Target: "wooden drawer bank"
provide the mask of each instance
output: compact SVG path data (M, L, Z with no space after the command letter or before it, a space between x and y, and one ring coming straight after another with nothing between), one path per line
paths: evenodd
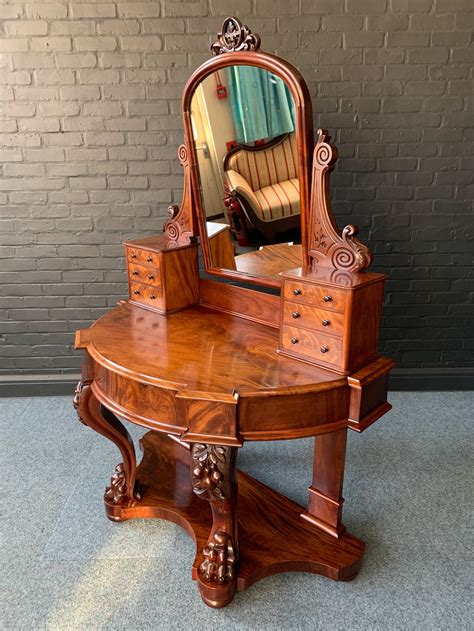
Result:
M376 357L382 304L384 276L370 273L354 273L325 269L305 270L299 268L283 274L283 284L281 296L281 308L279 352L316 364L343 374L350 374Z
M198 280L197 246L193 244L177 248L168 246L164 237L151 237L127 242L125 245L130 297L132 303L163 313L167 313L181 309L197 303L199 299Z

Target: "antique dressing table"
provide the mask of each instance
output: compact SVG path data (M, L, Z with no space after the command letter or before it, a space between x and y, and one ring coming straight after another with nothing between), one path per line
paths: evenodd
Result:
M307 86L298 71L284 60L260 51L260 38L234 18L227 18L211 50L214 56L195 71L185 87L182 101L185 140L178 153L185 172L182 206L171 206L163 234L125 243L130 297L76 336L76 348L84 350L83 375L73 399L81 421L116 444L122 456L104 496L106 515L114 522L138 517L167 519L181 525L197 543L192 573L205 604L220 608L261 578L280 572L297 571L314 572L335 580L350 580L358 573L364 549L363 541L346 532L341 520L347 428L362 432L391 408L386 399L388 375L394 363L378 355L377 346L384 277L365 271L372 259L368 248L356 239L357 228L348 225L341 233L332 217L328 178L338 154L323 130L313 147L312 109ZM314 463L306 509L235 468L237 454L247 441L291 439L314 436ZM230 235L234 211L246 215L242 195L268 198L272 214L263 212L260 221L280 220L288 212L299 214L300 244L288 245L284 231L278 243L269 243L247 215L254 245L250 252L235 251ZM223 175L223 159L230 143L239 144L242 128L254 162L244 165L256 190L236 190ZM299 204L285 202L285 145L271 141L283 133L293 134L297 144L295 188ZM119 417L149 429L141 441L143 457L138 465L132 439ZM200 246L207 275L201 279L197 265ZM258 157L259 147L264 146L265 162Z

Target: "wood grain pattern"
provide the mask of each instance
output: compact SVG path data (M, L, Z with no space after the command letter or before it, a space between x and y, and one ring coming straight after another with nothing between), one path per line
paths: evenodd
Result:
M201 304L216 310L238 316L243 319L249 320L275 328L279 328L279 314L278 314L280 302L279 297L236 286L232 286L207 279L201 278L199 282L199 288L201 300Z
M338 539L300 518L304 508L242 472L237 470L237 486L238 492L237 507L239 551L239 559L236 565L236 591L243 591L259 580L280 572L297 571L317 573L336 581L353 579L359 570L364 549L362 541L346 532ZM191 459L190 451L164 435L150 432L140 441L145 454L137 472L144 490L141 500L133 507L117 506L105 501L106 513L115 520L156 517L166 519L180 525L196 541L196 555L193 566L193 575L207 604L216 607L227 603L219 599L222 595L232 598L232 594L222 594L214 584L206 582L199 569L205 558L202 552L206 546L212 527L212 515L206 502L202 502L193 492L190 473Z
M77 412L80 421L113 442L119 448L123 461L116 468L110 483L105 492L105 500L116 506L133 506L140 497L139 484L137 480L137 466L134 446L130 435L124 426L113 414L110 410L102 407L93 393L90 380L79 382L76 388L73 404Z
M318 365L333 369L342 374L348 375L377 358L378 341L385 276L381 275L332 270L321 273L321 270L313 268L302 268L283 273L284 280L281 305L280 338L279 352L312 362Z
M159 269L159 263L154 267L138 264L134 264L130 265L129 273L131 281L139 283L143 283L148 285L161 287L161 276L155 272Z
M341 232L338 228L333 214L331 205L329 177L338 156L336 147L329 143L330 137L327 131L323 129L318 129L318 140L313 155L313 165L312 180L309 245L309 253L314 265L352 272L360 271L368 267L372 260L372 255L369 249L356 238L358 227L353 225L346 226Z
M237 270L253 276L260 275L281 280L280 273L290 269L302 265L302 250L301 245L293 245L286 243L277 244L264 246L258 250L251 252L239 255L235 259L235 264Z
M394 361L381 357L366 366L348 378L348 382L351 389L349 418L348 423L350 428L358 432L363 431L391 409L392 406L386 401L387 395L389 374L395 365Z
M346 427L351 418L357 426L362 409L369 411L373 405L369 387L371 382L380 378L379 370L381 360L376 360L372 372L367 368L367 377L359 395L359 378L353 380L350 385L347 378L336 375L333 371L281 356L275 352L278 344L278 333L276 329L204 307L195 307L166 316L125 303L103 316L89 331L77 334L77 347L86 349L93 366L89 376L94 379L91 387L99 400L116 414L146 427L181 435L186 431L196 432L196 427L207 438L218 435L223 444L240 444L242 440L268 440L310 436ZM213 420L211 400L226 419L219 405L224 401L234 401L237 394L236 420L221 421ZM205 413L189 416L177 402L194 399L201 400ZM381 383L378 401L387 400ZM385 375L394 364L385 359Z
M287 571L312 571L336 580L349 580L357 574L365 544L345 532L341 519L347 428L362 432L391 408L387 400L388 375L394 363L377 355L378 333L384 277L380 275L350 272L370 263L368 250L354 238L355 230L351 225L339 233L330 211L328 174L336 154L322 135L315 154L317 177L313 182L312 220L309 215L310 149L312 145L312 117L308 89L299 73L285 61L258 51L259 40L237 22L227 19L238 30L219 37L217 57L200 66L187 83L182 99L186 144L180 147L180 158L186 172L182 207L171 207L164 237L150 237L125 243L132 301L122 301L85 331L76 333L76 347L84 350L83 376L73 400L81 421L113 442L123 455L105 492L106 515L113 520L156 517L168 519L184 527L198 547L192 571L204 602L213 607L227 606L235 593L272 574ZM288 84L296 104L301 198L302 246L297 260L301 267L284 271L284 286L280 297L199 278L195 238L199 225L206 269L216 275L281 288L281 279L259 277L258 257L274 275L288 262L282 246L247 257L254 267L246 273L213 268L205 231L189 105L195 89L205 77L233 63L258 66L272 71ZM315 436L313 473L307 510L234 468L237 451L247 440L291 439ZM138 468L132 439L117 416L152 430L143 439L144 457ZM323 265L311 265L323 252Z
M319 332L294 326L283 325L281 332L281 348L296 355L302 355L316 360L320 363L332 365L339 368L342 361L342 340Z
M343 500L342 495L345 463L347 428L339 431L317 436L314 443L313 474L312 484L309 488L309 497L307 510L301 516L338 539L346 531L342 523L342 508Z
M130 297L131 301L163 313L169 313L196 304L199 300L198 278L199 280L197 245L173 246L169 248L169 243L164 237L148 237L143 239L125 242Z
M282 305L283 311L282 317L284 324L301 327L310 327L325 334L341 337L344 329L344 318L343 314L332 311L315 308L306 304L285 300Z
M302 281L285 280L283 291L283 295L285 299L300 303L308 304L331 311L344 312L346 300L346 295L345 291L336 288L322 287L318 285Z
M235 249L232 243L230 230L229 226L220 224L213 224L207 221L207 232L211 257L213 264L217 267L234 270L236 269L235 254Z

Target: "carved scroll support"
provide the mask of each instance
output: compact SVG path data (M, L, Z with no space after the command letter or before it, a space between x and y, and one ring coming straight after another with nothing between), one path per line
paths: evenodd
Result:
M107 516L114 521L119 520L113 507L132 507L140 498L139 482L136 478L137 466L134 446L130 435L123 425L112 412L102 406L92 392L92 379L87 379L79 382L76 387L73 403L80 421L84 424L110 440L119 448L123 461L116 467L110 483L106 488L104 496L106 507Z
M178 156L181 164L184 170L184 181L183 196L181 206L171 205L168 208L168 219L163 228L168 248L175 248L193 243L195 239L194 221L192 212L191 177L191 168L188 150L185 144L181 144L178 150Z
M236 499L237 493L235 471L236 448L232 447L197 443L192 445L192 454L191 473L193 490L195 494L209 502L212 512L213 524L207 544L202 552L204 559L200 564L198 573L199 589L203 600L212 607L223 607L232 600L236 587L235 567L238 559L238 541L236 507Z
M333 169L338 157L336 146L329 144L330 137L327 131L320 129L318 133L318 140L313 155L313 165L310 220L311 231L309 235L309 252L314 264L320 267L334 268L351 272L358 272L368 267L372 261L372 255L369 249L356 238L358 227L353 225L347 225L341 232L338 228L333 216L330 197L330 174Z

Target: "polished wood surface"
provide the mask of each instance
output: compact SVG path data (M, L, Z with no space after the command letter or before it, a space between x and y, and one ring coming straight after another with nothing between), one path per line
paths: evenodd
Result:
M281 304L279 352L326 367L342 374L348 375L376 358L377 353L385 275L358 273L320 268L300 268L283 273L284 281Z
M199 302L199 292L198 285L199 281L197 245L193 243L183 246L171 245L166 238L153 236L126 242L125 246L130 297L131 301L162 313L169 313L189 306Z
M125 302L105 315L90 328L77 334L75 347L85 349L93 365L93 391L104 406L121 416L146 427L183 435L187 432L194 438L200 434L207 440L226 445L238 445L243 440L267 440L317 435L349 426L349 416L356 423L386 400L386 391L383 386L370 394L370 404L365 401L373 380L379 380L394 364L381 358L364 368L363 385L359 384L358 372L352 375L352 386L346 377L337 375L331 370L277 354L278 331L271 327L202 306L194 307L165 316ZM357 397L357 404L351 399Z
M239 255L235 258L235 263L237 270L253 276L260 274L266 277L280 279L280 274L286 270L301 266L302 262L302 250L301 245L295 245L288 243L283 243L264 246L257 250Z
M76 348L84 350L82 377L73 400L81 422L116 444L121 456L104 495L107 517L116 521L136 517L161 517L182 525L196 542L197 551L192 573L205 604L219 608L231 602L234 593L271 574L287 571L312 571L336 580L350 580L358 571L365 544L345 532L342 522L342 495L347 429L361 433L391 408L387 400L388 375L395 363L378 355L377 347L384 276L351 271L365 267L371 255L356 239L352 225L340 234L330 213L328 179L335 155L324 134L320 135L315 159L311 218L309 214L309 149L313 143L311 110L306 83L289 63L259 51L259 38L230 17L212 50L219 55L201 66L189 80L183 96L185 143L178 152L186 175L182 205L170 209L163 237L149 237L126 243L130 301L122 301L86 330L76 332ZM201 79L233 63L265 67L287 82L295 100L300 144L300 188L302 196L302 243L296 263L282 253L288 245L246 257L252 268L248 273L211 269L209 248L204 244L203 255L208 272L281 289L279 271L283 270L283 289L264 292L199 278L196 234L205 230L190 117L190 100ZM307 510L236 469L237 452L250 440L285 440L312 436L315 440L313 471ZM143 438L144 458L138 467L132 439L119 418L152 430ZM262 278L256 258L275 276ZM322 253L323 264L315 265Z
M212 259L217 267L228 269L236 269L235 254L235 250L231 236L230 227L225 224L219 224L211 222L207 222L207 233Z
M91 327L80 335L79 347L87 348L91 355L109 366L113 366L115 371L132 374L144 382L167 386L172 385L194 391L232 394L235 390L242 394L254 391L288 389L331 381L335 379L332 373L277 355L278 332L271 328L202 306L194 307L165 316L158 313L148 312L137 306L125 303L108 312Z
M199 287L202 305L237 316L241 318L249 320L275 328L279 328L279 319L280 297L260 292L257 300L255 291L242 287L232 286L207 279L200 279L199 283Z
M346 533L337 539L302 519L303 507L267 487L242 471L237 472L236 486L238 495L236 499L239 540L238 563L233 581L223 585L224 590L220 585L207 580L205 574L200 569L206 560L205 552L213 523L208 504L193 492L190 470L192 463L191 450L164 435L150 432L141 441L144 456L137 473L143 493L141 499L135 501L134 505L114 504L109 498L105 498L106 514L114 520L157 517L167 519L181 526L196 541L196 554L193 566L193 576L206 603L214 607L225 606L232 598L234 591L244 591L257 581L273 574L290 571L299 571L317 573L336 581L353 579L359 570L364 547L362 540Z
M353 225L346 225L342 231L337 226L332 210L330 192L330 174L338 157L337 148L329 143L331 137L325 129L318 129L318 140L314 149L313 157L311 203L310 207L308 252L313 265L322 268L336 269L351 272L357 272L369 267L372 261L372 255L368 247L360 242L356 237L358 233L358 227Z
M313 476L312 483L309 489L309 497L307 511L301 516L335 537L339 537L345 532L345 528L341 521L343 500L342 496L345 462L347 434L347 429L342 429L338 431L315 437L313 465Z

